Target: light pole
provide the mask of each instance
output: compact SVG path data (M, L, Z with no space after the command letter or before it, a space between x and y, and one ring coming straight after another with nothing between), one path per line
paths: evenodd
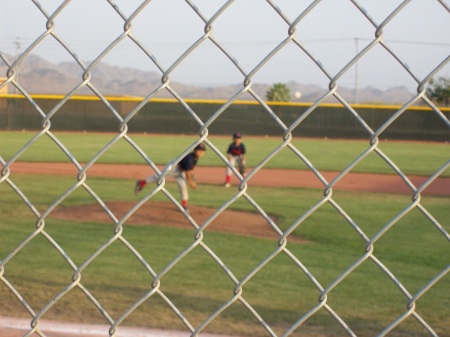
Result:
M355 102L357 105L359 101L359 97L358 80L358 60L355 64ZM359 38L355 38L355 47L356 55L358 55L359 49Z

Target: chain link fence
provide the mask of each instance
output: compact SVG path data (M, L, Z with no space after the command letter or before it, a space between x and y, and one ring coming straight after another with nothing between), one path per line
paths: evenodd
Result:
M426 95L427 84L450 61L448 56L439 63L425 76L416 75L383 38L383 31L412 1L400 1L397 7L380 23L376 22L357 0L348 1L356 10L355 15L362 17L373 27L374 38L336 73L331 73L300 39L297 27L322 1L311 1L305 9L290 20L274 0L264 2L285 22L286 34L281 42L252 69L245 69L215 34L214 25L235 1L226 1L211 15L206 15L190 0L179 4L190 8L202 23L203 31L199 31L198 38L167 68L152 53L152 47L141 42L134 34L133 23L153 1L142 1L129 16L113 0L106 1L116 13L123 30L92 62L86 63L77 56L77 51L58 34L58 27L55 22L61 14L70 11L72 0L63 1L54 12L48 12L45 5L35 0L31 1L46 19L41 35L25 48L17 57L12 59L2 52L0 58L7 68L6 80L0 85L0 89L8 85L15 87L18 94L23 95L40 117L41 129L8 160L0 157L1 169L0 184L4 189L12 190L35 217L35 229L23 233L25 239L0 258L0 285L23 307L30 317L30 327L25 336L47 336L41 322L53 308L68 298L73 289L79 290L99 312L109 327L109 336L120 336L120 328L126 319L139 312L146 303L156 297L174 314L190 336L201 336L227 310L237 304L242 305L260 328L258 335L277 336L292 336L302 333L302 328L324 311L335 320L338 330L319 332L310 335L338 336L356 336L355 327L359 318L349 318L340 314L332 300L335 290L347 282L357 269L369 262L376 266L403 296L404 311L394 312L382 328L373 330L373 335L385 336L396 331L399 336L402 330L398 330L406 321L415 320L415 332L407 336L439 335L429 317L420 313L420 300L437 288L448 305L448 281L449 263L428 279L422 279L422 287L418 290L412 289L398 277L396 267L388 267L376 253L377 243L403 219L418 211L439 234L438 240L449 242L448 224L438 220L422 201L421 193L450 167L449 159L420 186L415 186L391 158L380 147L380 136L401 116L407 114L409 108L419 102L429 107L445 126L450 129L450 121ZM339 84L342 77L357 65L373 48L384 48L417 84L417 91L412 99L407 102L377 129L372 129L353 106L340 95ZM292 133L328 98L333 96L352 115L367 135L368 145L332 181L328 181L292 141ZM373 154L382 159L411 191L411 199L402 210L388 220L373 234L353 219L333 195L334 187L364 159ZM296 48L310 59L329 81L326 93L301 114L292 124L285 125L262 97L256 94L252 86L255 75L288 46ZM208 146L208 156L217 156L231 169L240 182L236 193L224 203L203 223L198 223L182 207L166 185L165 178L170 168L202 142ZM209 130L242 94L251 95L273 121L273 127L282 130L281 143L244 177L229 163L227 158L209 137ZM269 161L283 150L288 150L311 170L323 186L323 196L283 230L278 225L260 205L248 184ZM171 75L206 41L212 43L242 74L243 86L236 92L206 120L202 120L171 84ZM290 244L290 236L324 205L330 205L362 241L364 247L339 275L328 282L321 282L314 272L316 268L305 263L301 253ZM128 132L128 125L144 106L161 91L168 91L183 106L186 113L197 124L198 138L161 170L149 155L139 146ZM278 238L270 253L259 256L258 264L243 276L238 276L220 255L219 251L204 239L212 223L235 202L243 199L249 203L255 212L261 215ZM156 187L139 200L124 216L118 218L88 181L89 171L107 151L120 141L125 141L160 177ZM92 81L92 71L124 40L130 41L160 70L161 78L159 85L144 98L123 118ZM145 257L127 238L125 229L131 216L159 193L164 194L186 218L194 231L194 237L175 258L163 266ZM52 130L52 119L69 100L83 88L89 88L119 123L118 132L85 165L81 163ZM248 299L245 287L269 265L283 256L290 260L295 273L300 273L307 277L317 302L281 328L273 326L266 318L268 313ZM216 265L221 276L225 275L232 283L231 296L209 312L206 319L201 320L189 318L188 308L180 309L173 299L173 294L164 290L165 278L200 248ZM78 264L64 247L63 238L52 236L46 229L46 222L63 202L82 189L99 205L114 224L114 228L107 240ZM68 52L82 71L79 83L48 111L44 111L21 84L18 71L21 62L27 57L49 36ZM147 291L116 317L102 304L102 300L83 281L83 274L106 250L118 244L125 246L150 277L146 279ZM27 192L22 190L14 175L14 165L25 151L33 151L33 144L45 137L50 139L65 155L77 170L76 183L61 194L45 210L40 210ZM33 305L27 290L15 282L14 262L26 248L41 237L49 242L48 249L59 253L73 272L70 280L41 309ZM428 1L438 5L447 16L450 12L450 7L443 1ZM447 331L442 334L448 336L449 311L439 313L447 323ZM281 286L279 274L268 288ZM73 303L69 303L66 308L69 312ZM9 307L2 300L0 306Z

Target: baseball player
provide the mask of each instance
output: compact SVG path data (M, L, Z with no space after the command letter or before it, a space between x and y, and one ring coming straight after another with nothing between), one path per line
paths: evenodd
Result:
M233 134L233 142L229 146L227 151L227 155L228 159L232 166L238 165L239 171L242 176L245 177L246 171L246 162L245 160L246 156L246 152L245 145L241 141L242 135L237 132ZM227 166L226 171L226 178L225 187L229 187L231 180L231 172L232 174L231 168Z
M196 184L193 175L193 170L196 165L198 160L204 155L206 149L205 144L201 143L195 147L194 151L185 156L181 161L168 172L167 177L171 176L175 178L178 186L181 198L181 203L183 208L188 212L188 192L187 185L194 189L196 188ZM137 181L135 187L135 194L139 193L143 189L147 183L156 181L159 179L158 175L154 175L148 177L145 179Z

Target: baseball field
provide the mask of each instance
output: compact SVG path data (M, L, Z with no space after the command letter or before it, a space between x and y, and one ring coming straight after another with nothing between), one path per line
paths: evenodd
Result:
M115 134L55 133L55 137L65 148L45 135L30 143L36 132L1 132L0 137L2 165L14 157L9 173L2 171L0 183L0 297L0 316L23 317L41 313L43 319L110 325L137 303L141 303L123 321L123 325L188 331L199 326L227 303L232 301L203 331L240 336L255 336L282 335L307 315L305 322L291 332L290 336L343 336L349 334L333 315L336 314L356 336L376 336L411 309L410 300L414 297L414 310L390 332L388 336L428 336L427 326L440 336L448 336L450 307L448 267L449 263L450 176L448 143L380 141L376 151L369 151L369 141L343 140L293 139L288 148L279 137L243 137L248 153L249 171L271 156L261 170L256 170L242 192L235 177L230 188L223 187L225 165L210 147L194 172L199 188L190 191L190 220L181 214L169 198L178 199L178 189L169 179L162 190L153 184L136 196L133 190L135 181L154 173L149 162L161 168L191 145L195 137L187 136L135 134L115 141ZM303 156L330 183L356 159L361 159L333 188L332 195L324 194L325 186L302 160ZM394 172L393 163L417 188L443 166L441 174L423 190L419 200L412 198L412 188ZM208 141L223 154L231 138L210 136ZM93 163L82 179L67 153L79 163ZM197 231L223 204L229 207L203 228L201 242ZM81 267L81 281L74 283L74 271ZM288 231L287 242L279 242L280 233ZM236 299L236 284L242 285L242 294ZM368 241L375 250L367 256ZM131 216L127 213L144 200L141 204ZM328 289L325 304L320 294ZM247 304L259 314L256 318L249 310ZM136 151L136 146L146 154L146 159ZM86 296L86 289L98 305ZM176 306L176 310L169 306L166 298ZM257 319L263 320L270 328L266 328ZM155 276L160 282L155 291ZM181 312L187 323L179 318Z

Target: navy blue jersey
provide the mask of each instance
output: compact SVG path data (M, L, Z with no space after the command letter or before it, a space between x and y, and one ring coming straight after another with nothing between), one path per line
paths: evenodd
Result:
M197 162L197 159L193 152L187 155L179 162L179 166L182 171L188 171L193 170Z
M245 147L243 143L241 143L238 145L234 144L236 143L231 143L228 148L227 153L232 155L234 156L238 156L246 153Z

